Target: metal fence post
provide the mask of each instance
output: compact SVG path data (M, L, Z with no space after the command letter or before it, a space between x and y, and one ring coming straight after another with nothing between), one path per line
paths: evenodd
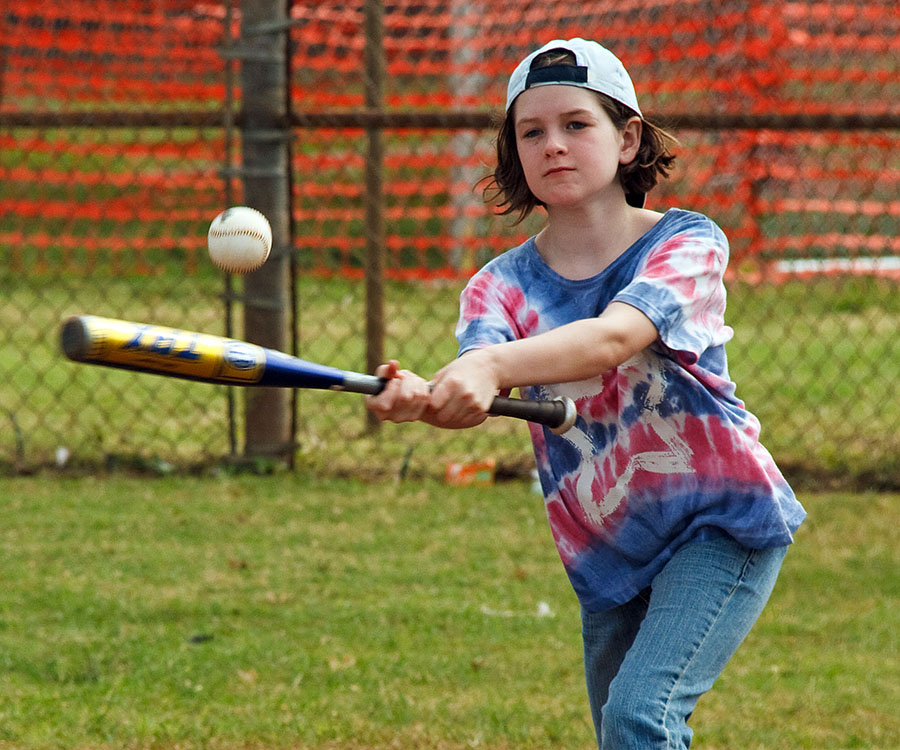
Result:
M383 169L384 154L382 126L376 124L366 129L367 145L365 168L365 185L366 257L365 261L366 315L366 363L368 372L372 372L384 359L384 256ZM385 70L383 19L383 5L381 0L365 0L365 105L371 112L382 108ZM367 412L367 426L369 431L376 431L380 424L373 414Z
M271 256L264 266L244 278L244 336L254 343L284 351L288 343L288 315L290 304L290 141L291 133L288 112L288 89L286 55L287 0L242 0L241 79L243 103L242 140L244 201L267 216L272 227L273 245ZM288 389L247 389L245 407L245 455L290 459L293 454L291 394Z

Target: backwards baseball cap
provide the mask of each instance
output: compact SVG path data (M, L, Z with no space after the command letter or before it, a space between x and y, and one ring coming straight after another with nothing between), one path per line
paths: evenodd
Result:
M517 97L527 89L545 85L569 85L588 89L605 95L629 108L642 117L632 81L620 60L611 52L596 42L577 38L567 40L552 40L528 56L514 69L508 84L506 108L507 113ZM542 54L556 50L573 53L576 65L567 64L553 65L531 69L535 59ZM646 195L641 192L628 192L625 197L629 205L640 208L645 205Z
M509 80L506 107L507 112L517 97L524 91L537 86L559 84L581 87L601 93L623 104L641 115L632 81L620 60L611 52L596 42L577 38L567 40L554 40L528 55L514 70ZM562 64L532 69L533 62L539 56L554 49L573 53L576 62L575 66Z

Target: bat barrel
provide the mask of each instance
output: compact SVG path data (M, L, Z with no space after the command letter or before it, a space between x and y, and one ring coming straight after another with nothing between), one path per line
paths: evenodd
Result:
M211 383L242 385L259 385L265 372L266 350L256 345L221 337L165 327L82 314L66 320L61 328L61 344L64 354L74 361Z
M279 351L235 339L154 325L87 315L70 318L62 325L61 342L64 353L74 361L210 383L249 386L344 390L370 394L378 393L384 386L384 381L374 376L354 373L304 360Z

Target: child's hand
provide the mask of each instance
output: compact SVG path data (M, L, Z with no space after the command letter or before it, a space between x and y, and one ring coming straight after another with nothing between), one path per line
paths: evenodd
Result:
M430 405L425 416L425 421L436 426L448 428L464 428L476 426L486 419L488 410L498 390L496 378L493 373L489 357L483 350L468 353L439 370L431 381L432 391Z
M421 377L407 370L400 370L398 362L393 360L378 367L375 374L389 380L381 394L366 397L366 406L382 421L403 422L420 420L430 404L430 391L428 383Z

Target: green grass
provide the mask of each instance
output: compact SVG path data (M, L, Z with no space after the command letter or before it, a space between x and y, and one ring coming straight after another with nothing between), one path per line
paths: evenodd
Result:
M435 482L408 483L313 480L301 476L134 479L115 475L66 480L0 479L0 736L0 748L49 750L301 748L590 748L592 732L583 686L577 606L550 539L539 497L518 481L489 488L449 488ZM894 532L900 522L900 496L871 494L804 495L810 518L801 528L769 607L716 686L695 712L696 745L708 750L790 748L895 750L900 744L900 690L896 662L900 624L900 558ZM554 615L536 616L542 602Z

